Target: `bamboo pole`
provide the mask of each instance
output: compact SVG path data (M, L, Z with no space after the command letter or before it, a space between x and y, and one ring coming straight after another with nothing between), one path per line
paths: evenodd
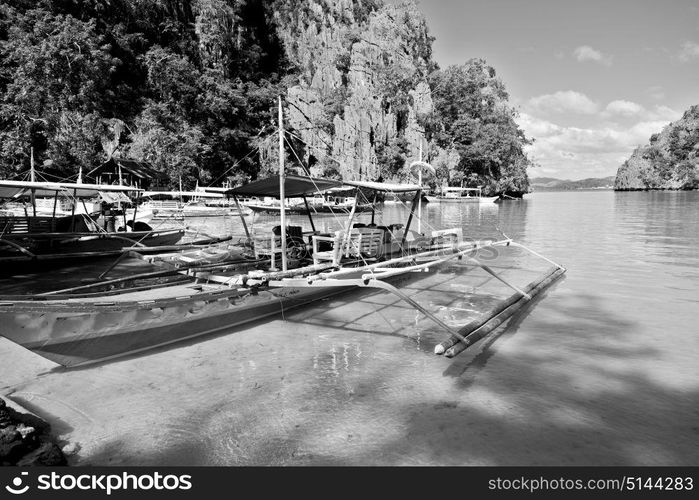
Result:
M236 195L234 193L233 197L234 201L243 225L248 241L251 241L251 236L246 222L244 216L242 209L239 203Z
M421 208L422 204L421 202L422 200L421 195L418 204L418 233L421 233L421 226L422 210ZM418 170L418 185L422 187L422 167L420 166ZM422 143L422 139L420 140L419 157L419 161L421 164L422 160L423 148Z
M75 232L75 210L77 202L77 189L74 189L73 194L72 206L71 217L71 232Z
M350 235L352 230L352 226L357 206L360 192L358 188L355 195L355 199L350 212L346 230L345 234L344 243L348 244L345 251L345 257L349 256Z
M468 261L478 266L492 276L510 288L514 290L524 297L531 298L526 292L501 277L491 268L477 260L476 258L470 257Z
M135 230L135 224L137 215L138 207L140 200L141 196L141 192L139 190L136 195L136 199L134 203L134 209L132 222L133 228L131 229Z
M407 237L410 226L414 215L416 204L420 202L421 198L422 190L417 190L414 198L411 204L411 208L407 222L404 231L401 242L401 247L404 247Z
M54 218L55 220L56 215L57 205L58 201L59 191L56 191L55 193L53 207L52 214L52 218ZM52 230L54 229L52 226Z
M287 243L286 238L287 234L286 223L285 190L284 152L284 147L283 143L284 139L283 121L282 99L279 95L278 104L279 148L279 181L280 203L281 242L282 271L287 271L288 267L286 251L287 251Z
M40 293L36 296L50 296L88 290L92 288L102 287L106 285L113 285L139 279L173 276L178 274L189 275L184 273L203 271L225 271L240 266L241 262L225 264L218 263L202 265L198 263L183 265L175 269L168 269L131 275L119 278L58 290ZM244 261L245 264L255 265L258 261Z
M311 210L308 203L307 198L304 193L303 198L303 199L308 215L312 230L315 234L316 230L315 225L312 216Z
M566 271L557 267L549 269L541 276L527 285L524 289L530 299L517 293L512 295L475 320L459 329L459 333L465 340L453 336L436 346L434 350L435 354L444 354L448 357L452 357L458 354L491 332L525 305L530 302L533 297L562 275Z
M35 183L36 179L35 173L34 152L34 148L30 146L30 181Z
M509 239L496 242L491 242L487 245L483 245L479 242L465 244L461 247L457 249L451 246L444 248L411 254L368 265L362 266L361 270L368 271L383 267L394 265L399 263L434 257L443 257L448 259L457 258L461 255L465 255L486 247L493 246L500 246L510 243ZM319 279L331 278L343 276L356 273L357 268L342 268L339 270L319 275Z
M371 221L371 222L372 227L375 223L375 215L376 211L377 195L378 194L375 190L372 202Z
M496 316L515 303L523 297L518 294L514 294L495 306L488 311L459 329L462 336L467 336L488 322L492 318ZM545 273L524 287L523 291L527 292L529 297L531 297L530 292L540 283L557 271L559 268L549 268ZM435 346L435 354L442 354L450 348L460 342L458 338L450 337L450 338Z

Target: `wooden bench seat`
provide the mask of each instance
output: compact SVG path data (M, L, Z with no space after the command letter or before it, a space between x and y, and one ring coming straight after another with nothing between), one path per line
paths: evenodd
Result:
M385 235L385 231L381 229L364 227L365 228L353 228L347 235L346 231L336 231L333 236L312 235L313 253L313 258L314 264L318 264L322 262L332 262L333 265L339 265L343 258L349 258L367 260L374 260L382 255ZM332 249L324 251L319 250L319 244L322 242L332 242Z

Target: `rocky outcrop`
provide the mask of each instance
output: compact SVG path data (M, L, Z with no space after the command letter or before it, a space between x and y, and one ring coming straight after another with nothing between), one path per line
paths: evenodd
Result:
M699 105L693 107L686 111L681 119L668 125L659 133L652 136L648 145L639 147L633 152L631 156L618 170L614 188L619 191L664 189L679 190L699 189Z
M404 161L392 173L399 177L406 174L407 165L419 156L419 144L424 141L424 129L420 124L420 118L432 112L431 94L426 79L431 67L431 41L424 18L414 3L383 5L379 2L342 0L310 0L301 8L285 8L286 2L278 2L277 23L288 57L301 71L299 84L288 89L288 121L305 145L306 162L312 166L312 173L322 176L334 171L345 179L377 179L387 150L398 150Z
M67 464L66 457L50 435L50 426L42 420L30 414L22 413L8 406L4 399L0 398L0 465L37 466L58 466Z

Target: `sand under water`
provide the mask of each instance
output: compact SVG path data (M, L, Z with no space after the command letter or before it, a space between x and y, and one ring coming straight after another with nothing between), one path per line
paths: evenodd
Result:
M354 291L265 321L147 353L84 368L64 369L0 338L0 393L47 419L60 439L81 445L74 464L113 465L695 465L699 458L695 444L699 435L699 341L692 326L699 294L696 216L686 217L697 193L590 193L536 193L526 200L490 207L427 208L424 218L437 228L460 222L470 235L497 236L494 226L568 267L568 274L497 331L454 359L433 355L433 348L446 334L406 304L384 292ZM410 294L453 325L465 324L480 310L512 292L479 269L458 261L436 274L423 275L406 286ZM517 252L502 252L487 263L523 286L549 265Z

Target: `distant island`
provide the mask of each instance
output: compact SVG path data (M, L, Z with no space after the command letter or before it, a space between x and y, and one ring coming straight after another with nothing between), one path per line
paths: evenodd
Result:
M573 190L596 189L613 189L615 180L614 176L600 178L588 178L580 180L563 180L555 178L546 177L530 178L530 186L532 191L562 191Z
M699 104L688 109L681 119L667 125L662 131L651 136L648 145L638 147L618 170L613 189L620 191L668 189L673 190L688 190L699 189Z

